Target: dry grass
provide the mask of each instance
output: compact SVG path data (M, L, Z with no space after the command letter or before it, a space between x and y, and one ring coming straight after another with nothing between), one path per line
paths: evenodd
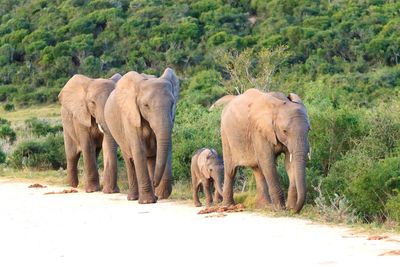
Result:
M27 108L17 109L14 111L8 112L3 109L0 109L0 117L9 120L13 125L17 125L24 122L27 119L34 117L42 118L46 118L50 120L60 120L60 105L56 104L51 104L53 105L41 106L31 107Z

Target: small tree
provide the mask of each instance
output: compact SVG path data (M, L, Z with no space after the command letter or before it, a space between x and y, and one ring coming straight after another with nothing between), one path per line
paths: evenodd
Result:
M264 91L268 91L271 83L272 77L278 69L288 58L290 54L287 50L287 46L279 46L272 49L263 48L257 52L249 48L240 53L236 50L224 51L226 50L220 50L217 54L217 59L225 68L230 77L226 84L228 88L232 88L230 93L239 94L250 88L256 88Z

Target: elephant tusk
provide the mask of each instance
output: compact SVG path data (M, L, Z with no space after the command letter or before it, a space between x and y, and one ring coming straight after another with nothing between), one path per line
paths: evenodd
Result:
M291 164L292 161L292 154L290 152L290 155L289 160Z
M308 155L308 158L311 162L311 146L309 150L309 151L307 155Z
M98 127L101 132L101 133L105 133L104 132L100 124L98 124Z

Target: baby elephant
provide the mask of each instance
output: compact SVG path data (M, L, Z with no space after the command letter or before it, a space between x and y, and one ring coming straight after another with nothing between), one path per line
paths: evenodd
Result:
M223 161L222 160L214 149L202 148L195 152L192 158L191 165L192 185L193 197L195 206L198 207L202 205L198 198L198 192L202 183L206 198L206 206L208 207L212 205L213 199L211 193L211 184L213 181L215 190L214 198L216 202L222 199L222 184L224 173Z

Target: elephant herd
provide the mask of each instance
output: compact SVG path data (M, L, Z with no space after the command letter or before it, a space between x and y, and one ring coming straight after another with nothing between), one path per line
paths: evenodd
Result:
M100 191L100 186L97 159L102 148L104 165L103 178L103 193L119 193L117 182L117 146L119 146L126 166L129 185L127 200L137 200L141 204L154 203L159 199L169 198L172 190L172 142L171 138L179 92L179 80L172 69L167 68L160 77L130 71L123 76L116 74L108 79L92 79L82 75L74 75L65 85L59 94L67 165L67 177L71 187L77 187L79 182L77 167L80 156L83 153L85 184L85 192ZM225 96L213 106L224 106L221 117L221 135L224 161L213 148L201 148L194 153L191 164L193 198L195 206L201 206L198 195L201 184L205 191L207 207L212 204L211 186L213 182L215 189L214 199L218 201L223 199L223 205L234 205L233 192L234 178L238 166L250 167L253 171L256 182L256 203L259 208L270 206L276 210L287 208L299 212L304 204L307 190L305 170L307 158L310 154L308 135L310 125L305 106L297 95L292 93L287 96L278 92L265 93L255 89L250 89L239 96ZM283 190L281 188L276 167L277 156L285 153L285 165L289 178L288 200L285 206Z

